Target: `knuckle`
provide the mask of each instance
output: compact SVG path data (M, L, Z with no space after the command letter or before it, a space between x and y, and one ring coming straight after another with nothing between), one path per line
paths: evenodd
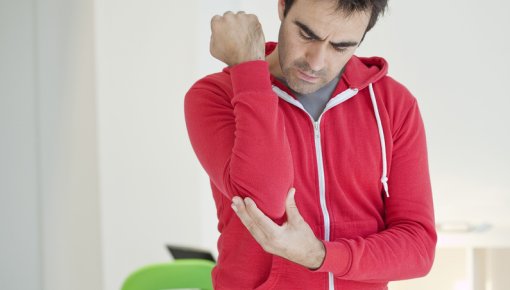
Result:
M251 221L253 222L250 222L246 224L246 228L251 232L253 232L256 226L255 222Z
M259 244L261 245L261 246L264 250L265 251L269 253L273 253L274 252L274 248L271 242L269 241L265 241Z
M278 241L278 237L276 233L274 231L270 231L272 232L267 233L267 239L273 243L277 242Z
M283 246L282 241L279 237L276 236L273 236L271 239L271 244L273 248L284 248L284 244Z
M210 22L210 25L212 30L216 29L217 26L220 20L220 16L215 17L217 16L213 17Z
M214 15L211 19L211 23L214 23L218 21L221 17L220 15Z
M266 233L265 234L265 238L267 242L267 243L272 249L277 248L282 245L281 237L280 237L276 231L271 231Z

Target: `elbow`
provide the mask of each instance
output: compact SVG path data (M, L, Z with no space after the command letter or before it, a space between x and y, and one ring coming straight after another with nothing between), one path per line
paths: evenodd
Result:
M422 257L422 263L417 277L423 277L429 274L432 269L435 259L436 248L437 242L437 234L435 230L436 229L431 229L428 233L427 237L424 244L425 245Z
M423 277L429 274L433 266L434 260L434 254L431 255L433 256L426 257L423 262L421 269L422 270L418 272L418 276L415 278L422 277Z
M434 228L433 233L431 233L430 241L430 245L427 252L428 254L428 262L427 266L426 271L424 274L424 276L428 274L431 270L433 266L435 260L435 256L437 243L437 234Z
M284 191L283 190L284 194L279 194L277 197L266 200L264 197L260 197L256 195L254 195L251 197L255 202L260 210L267 216L272 220L276 222L282 221L282 219L285 214L285 200L287 195L288 189Z
M253 187L240 186L237 184L231 184L231 188L229 196L232 201L233 196L238 196L244 199L247 197L251 198L255 203L259 210L275 222L279 221L285 214L285 204L288 191L291 187L291 182L286 186L275 186L274 188L260 187L261 188Z
M234 196L238 196L244 199L247 197L251 198L257 206L257 208L274 221L277 222L285 215L285 205L288 192L292 186L293 182L293 174L289 174L286 176L281 175L272 179L258 178L252 175L252 176L248 178L244 175L237 176L227 171L224 176L224 180L228 197L229 197L231 201Z

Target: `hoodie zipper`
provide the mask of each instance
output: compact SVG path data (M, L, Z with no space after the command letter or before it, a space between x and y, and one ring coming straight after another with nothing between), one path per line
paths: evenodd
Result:
M317 122L312 120L314 127L314 139L316 155L318 174L320 201L321 208L324 218L324 226L325 224L324 233L324 238L326 241L330 241L330 226L329 228L330 223L329 214L326 203L325 194L325 178L323 161L322 154L321 138L320 129L320 116Z
M324 241L330 241L330 220L329 213L326 202L325 179L323 159L321 142L320 121L325 112L357 94L358 89L348 89L337 95L329 101L316 122L311 115L305 110L301 103L279 88L273 85L273 89L279 97L299 108L308 115L313 125L314 131L314 142L316 155L318 174L320 201L321 209L324 220ZM334 277L332 272L328 272L328 290L334 290Z
M327 208L326 200L325 187L325 179L323 159L321 142L320 125L320 120L324 111L316 122L312 119L314 126L315 145L317 165L318 171L319 185L320 203L323 216L324 220L324 241L330 241L330 221L329 212ZM328 272L328 280L329 290L334 290L334 278L332 272Z

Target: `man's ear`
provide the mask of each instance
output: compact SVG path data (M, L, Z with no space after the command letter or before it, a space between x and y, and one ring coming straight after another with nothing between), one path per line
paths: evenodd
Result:
M285 1L286 0L278 0L278 12L280 21L283 21L284 17Z

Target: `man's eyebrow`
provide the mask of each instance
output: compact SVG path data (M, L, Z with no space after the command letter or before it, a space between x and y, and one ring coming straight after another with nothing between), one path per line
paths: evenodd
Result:
M332 46L334 46L336 48L343 48L354 47L358 46L358 42L352 41L342 41L344 42L333 43L335 42L330 42Z
M294 20L294 23L299 27L309 36L314 39L319 40L324 40L318 36L306 25L297 20Z
M317 40L324 40L311 30L308 26L297 20L294 20L294 24L295 24L299 27L310 37ZM330 42L333 47L338 48L342 48L353 47L358 46L359 43L355 41L342 41L340 42Z

